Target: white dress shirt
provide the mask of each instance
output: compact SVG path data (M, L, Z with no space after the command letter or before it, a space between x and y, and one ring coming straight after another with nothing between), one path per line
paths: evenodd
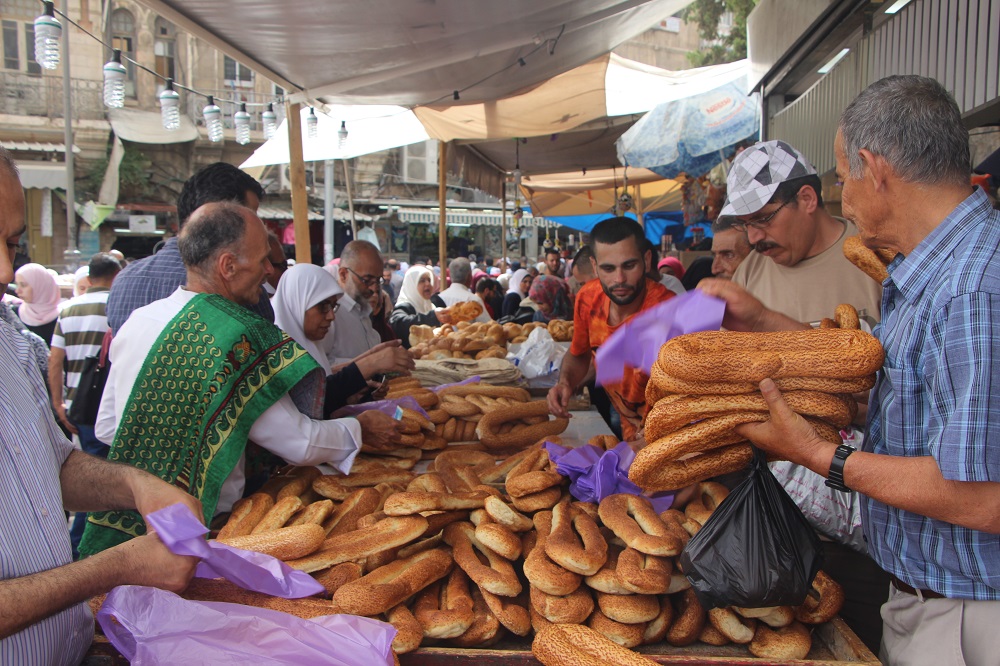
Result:
M349 473L362 442L360 425L356 419L314 420L300 413L287 393L261 414L250 429L249 439L293 465L313 465L328 463L344 474ZM102 441L112 442L137 377L151 349L167 325L197 293L178 288L172 295L134 311L113 340L109 354L111 369L103 395L94 434ZM226 513L242 495L245 484L244 460L243 455L223 484L215 513Z
M493 321L487 311L484 303L480 297L463 284L454 283L438 294L448 307L450 307L457 303L469 301L477 301L482 308L482 313L474 320L477 322L484 322L488 323Z
M324 339L322 346L327 352L331 367L351 362L353 359L381 343L381 337L372 327L371 319L372 307L367 301L358 302L345 292L340 298L334 321Z

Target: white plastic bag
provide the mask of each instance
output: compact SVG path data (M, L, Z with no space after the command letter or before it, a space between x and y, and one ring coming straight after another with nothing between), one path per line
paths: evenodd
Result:
M550 333L545 328L535 328L530 333L527 340L513 353L508 353L507 359L514 364L526 379L532 379L558 373L563 357L567 350L564 346L554 341Z

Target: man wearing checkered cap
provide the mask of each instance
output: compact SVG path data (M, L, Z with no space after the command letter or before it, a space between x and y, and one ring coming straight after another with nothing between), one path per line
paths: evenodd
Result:
M823 205L821 182L813 165L797 150L786 142L774 140L755 144L736 157L727 179L727 198L717 220L745 232L753 251L740 263L725 293L716 294L732 303L730 295L748 292L767 309L765 317L777 312L796 321L816 324L825 317L832 317L837 304L851 303L871 324L878 320L882 287L845 259L842 249L844 241L858 232L852 223L830 214ZM860 516L860 503L855 494L847 495L826 487L822 477L806 468L787 462L772 463L773 472L824 540L825 570L845 587L846 603L840 614L873 651L878 651L882 626L878 610L887 597L888 578L865 553ZM858 427L864 427L867 396L859 404ZM699 286L711 292L713 280L705 280ZM765 320L756 330L773 330Z

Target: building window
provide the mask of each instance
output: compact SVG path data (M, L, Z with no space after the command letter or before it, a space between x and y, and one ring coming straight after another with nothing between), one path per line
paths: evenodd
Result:
M20 47L18 39L18 29L19 23L15 21L3 20L2 25L4 64L4 69L20 70Z
M233 59L228 56L224 56L224 77L227 86L244 87L253 87L254 74L252 70Z
M173 25L161 18L157 18L155 23L154 32L155 37L154 44L154 52L155 60L154 69L161 77L177 80L176 71L176 33Z
M29 74L37 75L41 73L41 67L34 59L34 28L33 23L29 22L22 23L18 21L8 20L3 20L1 25L2 31L3 67L8 70L21 71L23 62L23 71ZM23 40L19 40L20 28L23 24Z
M117 9L112 13L111 20L112 47L121 50L123 57L123 63L126 67L127 77L125 84L125 93L127 97L136 98L135 82L136 76L134 63L125 59L126 57L132 60L136 58L134 46L136 42L135 33L135 21L131 12L125 9Z

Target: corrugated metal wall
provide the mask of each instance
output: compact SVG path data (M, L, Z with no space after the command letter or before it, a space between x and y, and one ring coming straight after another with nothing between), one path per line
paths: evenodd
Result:
M822 174L834 168L833 142L840 114L850 101L871 82L892 74L918 74L934 77L953 93L964 115L1000 97L1000 0L914 0L899 13L860 41L838 65L814 86L770 119L767 138L786 140L803 152Z

